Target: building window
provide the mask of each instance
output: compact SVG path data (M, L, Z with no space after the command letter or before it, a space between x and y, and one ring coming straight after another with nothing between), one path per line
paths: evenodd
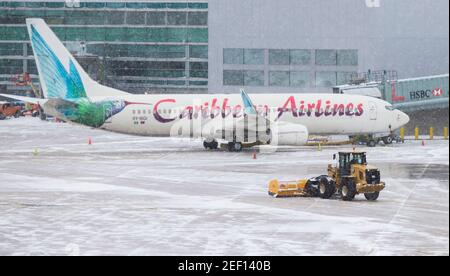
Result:
M333 66L337 65L337 51L335 50L316 50L316 65Z
M310 65L311 63L311 50L290 50L290 64L293 65Z
M270 86L287 87L290 85L290 76L289 71L273 71L269 72L269 84Z
M336 85L337 84L336 73L337 72L316 72L316 87L331 87Z
M338 50L337 55L337 64L340 66L357 66L358 64L358 51L356 50Z
M224 85L231 86L243 86L244 84L244 82L243 71L239 70L224 70L223 75L223 81Z
M187 21L187 16L186 12L168 12L167 15L167 24L170 25L185 25L187 24L186 19Z
M337 72L337 85L339 85L348 84L352 79L352 77L357 75L357 72Z
M159 26L167 24L166 23L166 13L164 12L147 12L146 16L147 20L147 25Z
M206 26L208 23L208 14L205 12L189 12L188 15L188 25L193 25Z
M309 72L299 71L291 71L290 74L290 86L293 87L297 87L302 88L309 87Z
M127 24L134 25L145 25L146 21L146 16L145 12L127 12L126 20Z
M290 61L290 57L289 50L282 50L270 49L269 52L269 64L272 65L289 65Z
M190 48L190 58L207 59L208 57L208 46L202 45L191 45Z
M224 50L223 54L224 64L243 64L244 60L244 50L242 49L224 49Z
M244 85L247 86L264 86L264 71L259 71L247 70L249 71L244 71Z
M259 65L264 64L264 50L262 49L244 49L244 64L255 65Z

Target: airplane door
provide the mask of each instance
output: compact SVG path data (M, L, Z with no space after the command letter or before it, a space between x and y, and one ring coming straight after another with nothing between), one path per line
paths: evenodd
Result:
M373 102L369 102L369 112L370 120L377 120L377 107L375 103Z

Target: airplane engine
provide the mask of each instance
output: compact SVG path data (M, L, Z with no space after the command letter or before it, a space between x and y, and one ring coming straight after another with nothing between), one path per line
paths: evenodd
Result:
M283 146L281 145L298 146L305 145L307 142L309 134L308 130L305 126L296 124L286 123L279 122L271 131L272 139L270 144L274 145L278 145Z

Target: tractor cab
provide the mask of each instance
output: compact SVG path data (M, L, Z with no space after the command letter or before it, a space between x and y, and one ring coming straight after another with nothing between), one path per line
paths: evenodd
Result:
M365 152L339 152L338 168L341 176L351 175L351 171L352 165L367 165L367 161L366 154ZM332 159L336 159L336 155L334 155Z

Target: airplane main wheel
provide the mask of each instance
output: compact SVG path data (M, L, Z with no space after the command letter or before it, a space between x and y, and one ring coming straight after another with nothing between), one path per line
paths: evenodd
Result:
M383 142L385 145L389 145L393 143L393 139L394 140L392 136L387 136L382 138Z
M368 147L376 147L377 143L377 141L372 139L368 141L367 144Z
M369 201L376 201L378 198L380 193L378 192L374 192L376 193L366 193L364 194L366 199Z
M346 180L344 184L343 182L340 192L343 201L352 201L355 197L357 193L356 187L355 183L351 180Z
M241 152L243 148L242 143L238 142L231 142L228 144L228 148L230 152Z
M335 192L335 185L333 181L329 181L326 177L323 177L319 179L319 186L318 184L319 196L323 199L328 199L332 197Z
M203 146L204 144L205 149L215 150L219 148L218 147L219 145L217 141L208 142L204 141Z

